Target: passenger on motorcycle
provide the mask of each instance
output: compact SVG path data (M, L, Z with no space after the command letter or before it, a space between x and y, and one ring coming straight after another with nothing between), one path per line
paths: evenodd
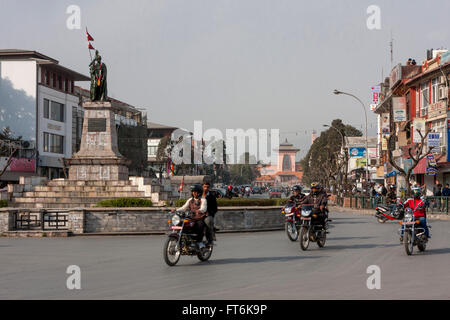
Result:
M425 236L429 239L430 237L428 228L427 224L426 213L426 208L429 204L426 198L422 197L422 189L418 186L412 188L413 198L408 199L404 204L404 208L410 208L414 213L414 217L420 221L420 225L424 228L425 232ZM400 242L403 242L403 237L404 229L402 225L401 233Z
M306 195L302 193L302 187L297 185L296 185L292 187L292 189L293 195L289 198L288 202L290 203L294 203L297 207L305 197Z
M197 235L196 241L201 242L203 238L205 227L204 218L208 215L207 208L207 200L201 196L203 192L201 185L193 185L190 189L192 193L192 197L186 201L186 202L183 206L176 210L178 212L184 212L189 211L191 214L190 218L195 222L194 230Z
M311 183L311 190L310 194L303 198L301 202L302 205L313 205L315 209L319 210L318 214L318 218L321 223L325 229L328 229L327 218L328 220L328 210L327 206L328 196L321 186L316 182Z

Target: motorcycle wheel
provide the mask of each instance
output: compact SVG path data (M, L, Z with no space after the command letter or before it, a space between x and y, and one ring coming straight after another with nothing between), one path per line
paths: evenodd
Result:
M386 222L386 218L382 217L377 217L378 222L381 223L385 223Z
M324 230L320 232L322 233L320 237L318 237L317 243L320 248L323 248L325 246L326 238L326 231L325 232Z
M201 261L206 261L211 257L213 249L213 246L207 246L207 247L200 249L200 250L197 254L198 259Z
M306 227L302 227L301 229L300 238L300 246L303 251L306 251L308 248L310 240L310 229Z
M181 250L178 246L178 249L177 246L178 240L174 237L169 237L166 241L163 249L163 253L164 259L167 265L171 266L175 266L178 262L180 258L181 254Z
M412 255L413 251L414 244L411 233L408 229L408 231L405 231L404 238L404 242L405 250L407 254L408 255Z
M298 232L298 230L294 223L288 222L285 223L285 228L287 236L288 236L289 240L293 241L293 242L297 240L299 235Z

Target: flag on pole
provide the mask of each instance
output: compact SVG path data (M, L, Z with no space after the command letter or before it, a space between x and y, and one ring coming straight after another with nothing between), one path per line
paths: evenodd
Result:
M184 181L184 177L183 175L181 183L178 189L178 190L180 193L183 189Z
M88 33L87 26L86 28L87 40L90 41L94 41L94 38Z
M88 43L88 46L89 50L95 50L95 48L90 44L92 43Z

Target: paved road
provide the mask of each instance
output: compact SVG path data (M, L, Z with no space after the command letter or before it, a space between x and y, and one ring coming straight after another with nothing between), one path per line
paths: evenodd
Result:
M197 258L183 257L177 266L169 267L163 262L161 250L166 236L42 238L0 238L0 299L180 299L366 299L407 299L411 298L450 299L450 221L434 221L433 226L433 238L426 252L407 256L398 242L397 223L378 224L372 216L352 214L332 213L333 225L326 247L320 250L314 243L307 252L300 251L299 242L290 242L282 231L253 233L219 234L217 245L210 262L200 263ZM81 290L66 290L66 267L73 264L81 266ZM378 265L381 269L381 290L368 290L366 284L367 276L366 270L369 265Z

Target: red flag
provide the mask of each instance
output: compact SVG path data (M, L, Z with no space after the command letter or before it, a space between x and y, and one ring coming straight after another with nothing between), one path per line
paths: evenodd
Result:
M88 47L90 51L91 50L94 50L95 48L89 43Z
M87 40L90 41L94 41L94 37L93 39L92 37L88 32L87 28L86 27Z
M182 180L180 186L178 189L179 192L183 190L184 181L184 177L183 175Z

